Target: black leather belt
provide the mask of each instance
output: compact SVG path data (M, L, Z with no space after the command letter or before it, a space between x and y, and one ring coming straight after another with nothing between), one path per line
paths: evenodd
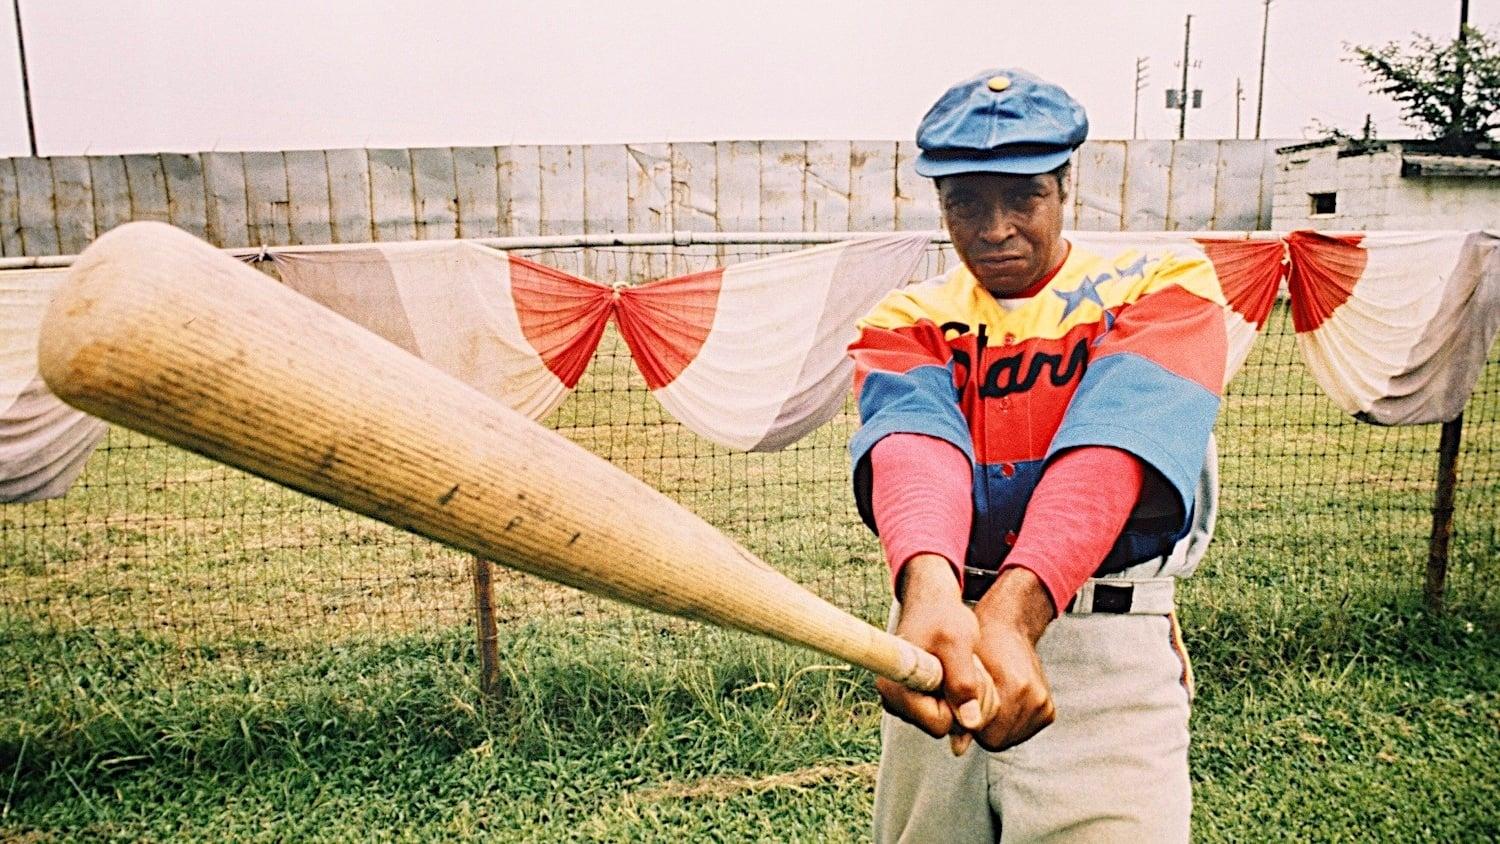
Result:
M1092 591L1092 606L1087 612L1111 614L1129 614L1132 608L1134 585L1129 583L1117 584L1096 583ZM974 603L981 599L998 577L998 571L964 566L964 579L963 598L966 602ZM1076 597L1068 603L1063 612L1075 611Z

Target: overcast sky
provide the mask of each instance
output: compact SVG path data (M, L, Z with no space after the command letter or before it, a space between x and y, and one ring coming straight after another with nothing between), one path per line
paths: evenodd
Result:
M1155 2L960 0L669 0L501 2L497 0L20 0L41 154L347 147L741 139L906 139L931 101L949 84L984 67L1021 66L1065 84L1089 109L1095 138L1131 137L1134 60L1149 58L1149 86L1139 99L1142 136L1176 137L1176 113L1164 109L1164 89L1180 83L1184 15L1193 13L1191 87L1204 89L1203 108L1189 113L1189 137L1234 137L1236 76L1243 81L1242 133L1253 136L1262 10L1261 0L1162 0ZM1369 112L1382 135L1404 136L1394 105L1364 89L1343 45L1407 39L1414 30L1450 38L1457 28L1459 0L1275 0L1272 6L1263 134L1267 137L1314 137L1314 121L1356 132ZM14 21L7 7L0 16L0 155L27 153ZM1472 0L1471 23L1492 31L1500 27L1500 0Z

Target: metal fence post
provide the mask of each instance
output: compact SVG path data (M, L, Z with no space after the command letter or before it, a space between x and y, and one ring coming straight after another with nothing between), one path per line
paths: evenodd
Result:
M493 563L485 559L475 556L472 565L475 603L475 619L477 652L479 659L481 696L487 701L498 696L499 677L498 644L498 631L494 610Z
M1437 484L1432 512L1433 518L1425 585L1425 597L1428 608L1435 613L1442 613L1444 606L1444 595L1450 543L1453 526L1454 504L1458 470L1457 466L1463 419L1461 412L1455 419L1444 423L1441 430Z

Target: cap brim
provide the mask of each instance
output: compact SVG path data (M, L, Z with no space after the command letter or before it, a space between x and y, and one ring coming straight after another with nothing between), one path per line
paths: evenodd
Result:
M1019 175L1035 175L1049 172L1061 166L1069 160L1072 153L1071 148L1055 151L1022 155L981 155L969 156L946 154L940 157L934 157L924 152L919 154L915 162L915 171L921 176L932 178L979 172Z

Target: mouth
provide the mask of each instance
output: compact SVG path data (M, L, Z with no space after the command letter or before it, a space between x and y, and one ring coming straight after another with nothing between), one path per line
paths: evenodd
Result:
M983 267L999 269L1009 268L1023 264L1025 260L1024 256L1016 255L1002 255L985 256L975 260L975 263Z

